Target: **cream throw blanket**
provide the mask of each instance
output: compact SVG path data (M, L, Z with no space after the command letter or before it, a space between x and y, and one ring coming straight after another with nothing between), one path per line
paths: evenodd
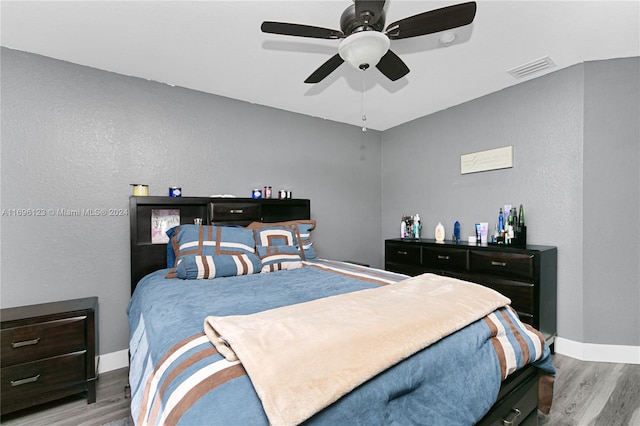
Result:
M220 353L229 360L239 359L244 366L260 398L271 425L290 425L299 424L369 379L418 351L509 303L509 299L490 289L476 284L431 274L425 274L390 285L325 298L248 315L219 317L210 316L205 319L205 332Z

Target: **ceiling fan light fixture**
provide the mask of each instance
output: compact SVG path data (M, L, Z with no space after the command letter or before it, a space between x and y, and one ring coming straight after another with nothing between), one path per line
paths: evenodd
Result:
M382 57L388 51L390 44L390 40L386 35L376 31L363 31L352 34L341 41L338 51L341 58L355 69L365 69L376 66Z
M446 32L441 35L439 39L440 43L446 47L450 46L455 40L457 36L456 33L452 32Z

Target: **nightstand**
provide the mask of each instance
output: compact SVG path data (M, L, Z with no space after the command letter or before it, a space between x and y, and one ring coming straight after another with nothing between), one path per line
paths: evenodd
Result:
M95 382L96 378L95 359L97 348L97 329L98 297L90 297L79 299L4 309L0 311L1 330L0 355L2 397L0 403L0 412L4 414L65 397L74 394L86 392L88 404L96 401Z

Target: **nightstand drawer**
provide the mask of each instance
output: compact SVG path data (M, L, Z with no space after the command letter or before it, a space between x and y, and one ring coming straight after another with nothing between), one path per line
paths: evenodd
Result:
M81 351L87 349L86 334L86 315L74 317L3 329L1 333L1 365L4 367L73 352Z
M440 248L422 247L422 265L429 268L447 270L467 270L467 261L468 251L464 250L454 249Z
M416 246L407 244L387 244L385 248L385 257L386 261L390 262L406 264L419 264L421 260L421 255L420 257L421 250L420 246Z
M97 333L98 297L88 297L84 298L7 308L2 309L0 317L1 332L0 351L1 376L0 383L2 394L0 401L0 410L2 415L72 395L86 392L88 404L95 402L95 361L97 341Z
M469 255L470 257L470 268L471 272L482 273L488 273L492 275L533 280L534 276L534 256L529 254L489 252L477 251L472 250Z
M27 399L37 394L62 386L66 386L72 383L80 383L86 380L85 374L86 368L86 351L73 353L38 361L21 364L1 369L1 382L3 404L8 403L11 398Z

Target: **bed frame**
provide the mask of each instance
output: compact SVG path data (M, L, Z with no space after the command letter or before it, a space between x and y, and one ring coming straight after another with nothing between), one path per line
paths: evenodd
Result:
M129 205L131 258L131 292L132 295L139 280L146 275L156 270L166 268L166 244L151 244L151 222L152 210L180 210L180 224L193 224L195 218L201 218L203 224L234 225L245 226L254 221L267 222L277 222L291 220L310 219L310 199L261 199L239 198L189 197L141 197L131 196ZM503 382L496 403L478 424L483 426L490 425L537 425L538 381L538 369L532 366L528 366L513 374Z

